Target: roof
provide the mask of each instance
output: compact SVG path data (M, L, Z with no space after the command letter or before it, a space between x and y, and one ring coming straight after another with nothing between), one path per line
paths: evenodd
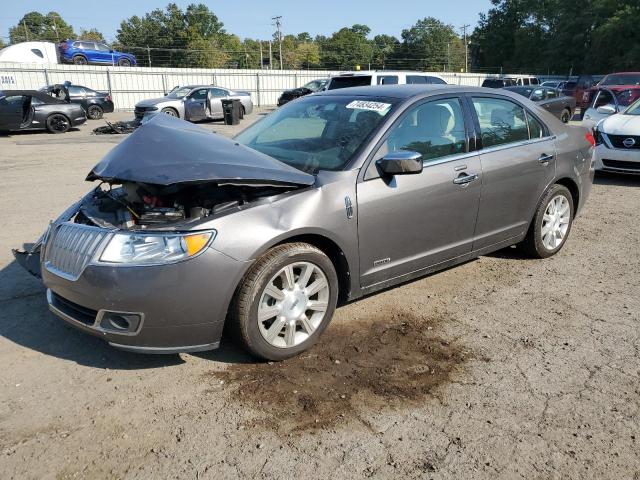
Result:
M331 90L317 93L314 95L345 96L352 96L357 97L361 96L376 97L382 97L403 99L420 96L427 94L454 93L468 92L489 93L493 94L497 93L495 89L491 89L479 87L448 85L423 85L414 84L410 85L377 85L371 86L353 87Z
M440 74L436 73L420 71L404 70L361 70L359 71L345 71L331 76L331 78L342 76L361 76L378 74L379 75L411 74L416 75L432 76L441 78Z
M0 90L0 96L6 96L4 97L15 96L29 96L34 97L40 100L44 103L53 104L66 104L67 102L53 97L44 92L33 90Z

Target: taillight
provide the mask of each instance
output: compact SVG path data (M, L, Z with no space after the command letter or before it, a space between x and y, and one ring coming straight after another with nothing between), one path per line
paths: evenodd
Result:
M590 143L592 147L595 147L596 145L596 141L592 132L588 131L585 135L585 139Z
M65 51L68 49L68 44L66 41L61 43L61 48L64 52Z
M105 98L106 101L112 101L112 98L110 94L108 94Z

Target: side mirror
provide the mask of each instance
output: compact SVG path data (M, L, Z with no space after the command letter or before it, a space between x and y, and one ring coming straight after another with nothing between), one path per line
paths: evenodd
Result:
M607 115L611 115L616 113L616 108L610 105L605 105L597 108L597 112L603 114Z
M421 154L417 152L407 151L395 151L389 153L379 160L376 163L380 172L384 175L390 176L408 174L420 174L423 170L423 159Z

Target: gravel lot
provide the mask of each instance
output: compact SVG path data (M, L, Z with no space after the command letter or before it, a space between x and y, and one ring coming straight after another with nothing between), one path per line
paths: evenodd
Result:
M561 254L544 261L528 260L512 248L339 308L321 343L301 357L278 364L256 364L231 345L199 355L140 356L111 349L99 340L73 330L48 312L41 284L14 263L9 249L36 239L55 216L90 188L83 180L89 170L122 136L90 136L90 129L103 123L93 122L66 135L31 133L0 137L1 202L5 218L0 234L0 467L2 479L131 478L372 478L640 479L640 179L599 175L588 203ZM213 122L202 125L225 135L235 129ZM245 119L241 127L260 117L261 111ZM128 119L132 114L114 114L109 119Z

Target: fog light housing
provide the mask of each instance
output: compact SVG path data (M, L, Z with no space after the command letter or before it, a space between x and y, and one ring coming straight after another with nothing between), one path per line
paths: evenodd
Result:
M103 310L99 312L100 320L98 326L100 330L112 333L127 334L134 334L138 331L142 321L142 314L137 313L115 312Z

